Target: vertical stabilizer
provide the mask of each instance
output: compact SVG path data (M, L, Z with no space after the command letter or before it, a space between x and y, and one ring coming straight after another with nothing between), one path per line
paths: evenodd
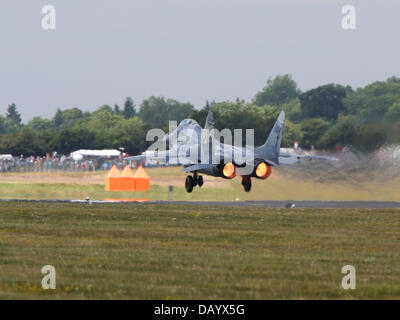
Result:
M275 165L279 165L279 159L280 147L283 133L283 129L285 117L284 111L281 111L276 122L269 135L264 145L257 148L255 152L255 155L265 160L270 162Z

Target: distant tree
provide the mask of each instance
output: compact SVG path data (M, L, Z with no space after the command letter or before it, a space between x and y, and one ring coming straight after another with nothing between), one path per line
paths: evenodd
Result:
M32 130L40 131L52 129L54 126L54 122L50 120L46 119L37 116L32 119L32 120L28 122L27 127L34 129Z
M81 149L89 149L93 148L93 146L96 136L94 132L92 132L86 128L71 128L67 129L63 129L53 138L52 145L54 149L63 154L68 154L76 150Z
M296 98L287 103L281 105L280 108L281 109L285 112L286 118L296 123L300 122L302 117L301 107L300 104L300 99Z
M370 124L366 124L359 127L354 138L355 146L364 151L373 151L385 144L386 139L385 134L385 126L381 123L372 123Z
M217 103L213 102L212 105L207 99L204 106L201 110L193 109L193 110L188 117L197 121L198 123L203 124L205 124L204 123L209 111L212 109L210 108L216 104Z
M285 148L289 148L293 147L295 141L300 141L302 135L301 130L298 124L294 124L294 123L287 119L285 121L282 140L281 145L281 147Z
M122 112L125 119L129 119L135 116L136 114L135 105L133 101L130 97L127 97L125 102L124 105L123 112Z
M360 150L371 151L386 143L400 144L400 78L392 77L384 81L375 82L354 91L351 87L331 84L318 87L301 94L290 74L269 79L265 88L256 95L253 104L239 99L221 102L207 101L202 110L195 109L192 104L154 96L144 100L137 115L132 98L127 98L122 109L116 103L114 107L103 105L93 112L84 112L77 108L63 110L59 108L51 120L35 117L24 126L15 104L9 105L5 116L0 116L0 153L6 153L30 155L41 155L54 150L65 154L80 148L114 148L123 147L131 154L137 154L144 150L148 145L144 138L148 128L158 128L167 129L169 120L181 121L186 118L193 118L203 126L209 110L213 110L216 129L243 129L242 141L245 142L245 129L254 129L256 146L264 143L280 111L285 110L286 118L282 147L292 146L294 140L298 140L303 148L332 149L338 144L351 145Z
M60 108L58 108L54 117L53 116L53 121L56 127L60 127L62 124L64 120L63 112L62 112Z
M400 101L400 78L392 77L384 81L378 81L370 84L353 92L349 93L343 101L344 105L349 113L352 114L359 115L364 124L375 122L374 123L381 121L384 117L386 112L388 112L390 107L397 102ZM393 112L392 108L391 112Z
M300 141L300 146L306 149L310 149L311 147L316 145L319 141L319 140L327 130L329 126L329 122L320 118L315 118L309 119L303 121L300 125L302 133L302 138Z
M146 146L146 131L144 123L137 117L133 117L135 118L126 119L122 120L121 124L115 130L115 139L113 142L113 146L116 148L123 146L127 152L132 155L137 154L145 150Z
M188 117L194 109L193 105L189 103L182 103L172 99L166 99L163 97L156 97L152 96L142 102L138 115L141 120L152 128L163 128L167 127L169 121L180 121Z
M92 113L92 116L100 113L106 112L112 114L113 112L113 110L109 105L105 104L101 106Z
M18 132L21 128L20 126L15 123L13 119L5 117L0 115L0 134L13 133L14 133Z
M114 107L114 111L113 109L114 114L119 115L121 114L121 112L120 108L118 104L115 104Z
M78 108L70 108L72 109L67 109L63 110L57 109L57 111L54 117L53 116L53 121L56 127L59 128L72 128L78 121L84 117L84 113Z
M118 123L124 119L123 116L114 114L113 110L108 105L104 105L91 114L90 118L87 123L87 126L90 130L95 131L100 130L111 129L118 126Z
M21 116L17 110L16 106L14 103L9 105L6 114L6 118L10 119L11 120L18 126L22 126L21 120Z
M205 107L200 110L194 109L187 117L196 121L202 126L204 126L208 113L210 109L206 107Z
M309 118L318 117L323 118L329 120L336 120L339 114L345 110L344 106L342 101L346 95L346 88L340 85L329 84L322 86L318 87L305 92L300 95L300 101L302 113L304 118Z
M254 103L259 106L267 105L278 106L287 103L292 100L298 97L300 93L296 83L289 74L286 74L282 76L279 75L272 79L271 78L267 80L267 85L261 91L257 93L254 99Z
M316 147L324 149L333 149L338 144L343 146L350 145L354 145L354 140L356 136L357 132L357 127L349 115L345 117L341 117L337 123L326 131L317 144Z
M6 133L6 126L5 122L6 120L4 116L0 115L0 134L2 134Z
M125 134L119 130L126 119L121 115L116 115L113 111L109 106L106 105L101 107L91 114L90 118L85 122L84 128L88 130L92 133L94 133L94 138L91 143L91 148L96 148L100 149L105 148L117 148L121 146L118 142L120 136Z
M25 127L15 134L6 134L1 137L0 145L0 152L4 152L9 153L16 155L22 154L27 155L45 155L48 150L48 146L39 133L34 130L30 128Z
M243 140L245 136L245 129L254 129L255 139L255 144L258 145L264 143L266 138L266 131L270 130L278 114L277 109L267 106L262 107L245 103L241 101L237 103L228 101L220 102L211 108L214 114L216 128L220 130L227 128L232 131L236 129L243 129Z
M388 109L384 116L384 119L389 123L398 122L396 121L400 120L400 100L391 105Z
M180 121L188 117L194 108L193 104L188 103L184 103L177 101L173 99L168 99L167 98L166 103L168 118L166 119L168 124L168 120L175 120L179 122Z
M400 144L400 118L397 119L399 120L397 120L389 126L388 131L387 138L386 142L392 144Z
M219 131L226 128L232 131L236 129L242 129L242 141L245 142L245 129L254 129L254 141L255 145L260 145L264 143L268 134L276 120L279 113L279 109L269 106L259 106L251 104L247 104L243 101L236 102L226 101L217 103L211 107L211 110L214 114L215 126ZM203 127L207 113L202 111L202 110L196 114L202 118L199 122Z

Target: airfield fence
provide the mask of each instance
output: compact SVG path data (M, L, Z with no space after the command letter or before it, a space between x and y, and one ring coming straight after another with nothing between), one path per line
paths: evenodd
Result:
M130 163L119 157L107 158L99 158L76 160L64 156L51 158L43 157L26 157L28 158L15 157L4 159L0 159L0 172L4 173L9 172L83 172L107 170L111 169L112 166L116 166L121 170ZM141 163L145 167L160 167L166 165L158 164ZM131 166L135 167L137 163L132 161Z
M114 165L122 169L124 165L124 160L120 159L77 160L66 158L24 158L14 157L11 159L0 159L0 171L3 172L83 172L103 170L109 170Z

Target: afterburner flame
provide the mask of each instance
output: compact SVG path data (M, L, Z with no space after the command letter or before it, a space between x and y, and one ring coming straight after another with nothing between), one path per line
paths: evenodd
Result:
M268 178L271 173L271 168L267 163L263 162L262 162L258 164L256 168L255 174L257 178L264 179Z
M224 165L223 172L224 177L227 178L231 179L235 177L236 175L236 168L234 164L232 163L228 163Z

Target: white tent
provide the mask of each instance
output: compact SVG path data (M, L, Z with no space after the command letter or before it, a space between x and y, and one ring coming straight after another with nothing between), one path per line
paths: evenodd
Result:
M13 160L13 156L10 154L0 154L0 160Z
M80 160L84 158L85 157L96 157L100 158L115 157L119 157L122 153L118 150L113 149L109 150L92 150L82 149L73 152L69 155L75 160Z

